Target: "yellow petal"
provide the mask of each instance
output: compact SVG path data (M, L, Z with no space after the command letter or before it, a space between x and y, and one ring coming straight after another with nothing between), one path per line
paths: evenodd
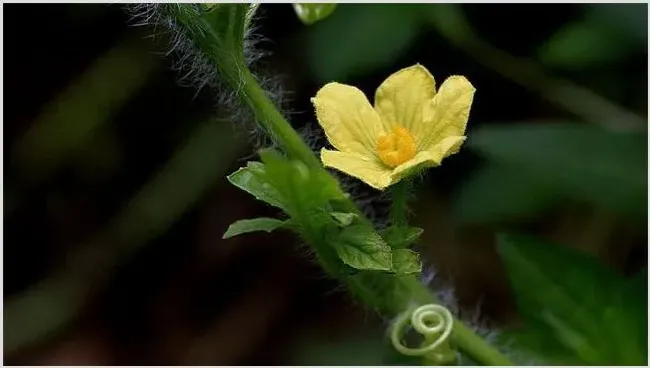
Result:
M458 152L463 143L467 138L464 136L450 136L444 138L428 151L440 163L444 158L449 156Z
M402 69L388 77L380 86L375 93L375 108L380 117L385 130L390 132L396 124L402 126L409 130L416 137L421 136L422 118L422 112L426 104L430 103L435 94L435 81L433 77L426 68L419 64Z
M336 169L361 180L367 184L377 189L382 190L392 184L391 169L386 167L373 156L368 157L359 154L321 149L321 160L326 167L330 167Z
M317 119L324 130L330 143L340 151L344 152L364 154L369 156L373 154L377 137L384 132L379 117L361 90L354 87L334 82L327 84L319 90L316 96L311 100L315 107Z
M464 77L460 76L451 76L443 83L431 102L425 108L423 114L423 127L418 146L418 150L430 150L438 143L447 137L464 135L475 90L471 83Z
M392 174L394 183L400 180L405 176L409 176L415 168L422 169L435 166L439 166L444 158L457 152L467 137L462 136L454 136L445 138L429 150L419 152L414 158L395 168Z
M422 151L417 154L414 158L402 164L394 169L392 174L393 176L393 180L398 181L407 176L413 174L413 170L417 168L424 168L431 167L439 165L439 163L431 153L427 151Z

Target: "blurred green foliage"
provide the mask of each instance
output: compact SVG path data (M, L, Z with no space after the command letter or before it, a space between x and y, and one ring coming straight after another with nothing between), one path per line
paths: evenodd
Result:
M388 66L397 60L408 48L417 35L420 26L418 22L414 21L418 10L418 6L389 4L373 5L350 4L339 7L333 15L308 30L308 63L316 81L323 83L335 80L342 81L370 73L374 70Z
M158 59L145 49L146 43L132 40L128 40L117 45L103 55L61 94L45 108L18 145L14 146L15 154L14 158L28 176L36 180L44 180L68 159L78 153L84 146L96 134L96 130L108 124L124 103L143 87L159 66Z
M468 141L468 146L486 156L488 164L461 190L457 204L457 211L462 219L472 221L497 221L509 216L527 216L568 199L579 200L595 206L641 217L645 216L647 209L647 160L645 156L647 145L644 135L632 133L614 133L592 125L548 122L536 122L487 126L474 130Z
M573 250L534 238L517 235L502 235L499 239L499 251L505 264L526 328L512 335L514 344L518 347L528 349L543 362L555 364L592 365L647 365L647 273L643 272L634 279L626 279L607 268L594 259Z
M579 15L552 32L527 59L515 58L475 37L482 34L468 27L474 20L458 17L465 5L369 5L347 4L313 13L313 4L303 4L302 20L311 25L300 31L310 82L320 84L334 80L345 82L398 67L424 31L441 33L452 46L468 52L470 58L488 67L481 71L517 81L521 86L561 100L560 107L579 117L567 123L561 111L550 111L554 117L545 121L519 120L497 125L481 116L471 117L466 150L481 154L482 167L457 189L452 206L459 221L491 225L494 231L500 230L499 222L534 218L574 200L637 222L647 219L647 90L647 74L633 79L626 73L629 60L638 55L647 55L647 4L604 4L580 6ZM6 355L51 338L78 315L90 292L109 276L112 269L139 248L166 232L201 199L208 189L224 178L232 161L243 152L244 143L224 121L208 117L187 140L178 139L179 147L152 177L127 200L99 233L65 258L66 267L26 290L5 300L4 346ZM643 364L647 359L647 273L628 280L621 277L586 256L535 238L500 237L500 250L528 329L515 335L522 346L545 359L566 364ZM19 180L27 177L44 182L70 161L82 162L103 146L94 143L111 141L108 127L125 104L150 80L159 66L147 43L126 41L110 49L46 107L12 149L10 158L21 171L5 195L5 216L10 216L26 197ZM374 336L368 340L314 345L298 360L307 364L368 364L405 363ZM329 183L302 181L299 169L276 165L275 185L301 205L288 211L299 217L315 215L301 212L327 197ZM412 272L419 264L405 248L420 237L420 228L404 228L397 234L381 233L392 249L402 251L398 258L406 260L403 272ZM564 88L574 75L585 74L586 88L619 88L612 101L594 98L588 89ZM288 210L282 199L261 187L253 191L269 204ZM478 87L477 103L487 100L500 92ZM331 219L331 214L316 214L338 226L349 226L344 217ZM562 70L564 81L550 75L543 67ZM634 127L637 133L618 133L616 127ZM490 118L508 115L506 111L495 111ZM587 126L582 120L600 124ZM9 248L25 244L7 244Z
M647 4L626 4L622 6L618 4L592 4L585 12L583 18L571 22L561 28L540 47L538 58L547 66L567 69L592 68L615 63L643 50L647 43Z

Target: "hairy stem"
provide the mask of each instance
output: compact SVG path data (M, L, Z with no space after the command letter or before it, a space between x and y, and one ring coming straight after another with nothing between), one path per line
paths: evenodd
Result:
M336 276L373 308L390 315L395 315L403 311L411 303L434 303L438 302L433 294L413 275L402 276L372 272L360 272L355 275L344 275L337 272ZM243 86L234 86L240 93L240 97L254 112L259 123L280 147L291 156L318 170L325 170L307 145L273 104L250 71L244 67L222 71L243 79ZM477 335L460 321L454 320L453 340L465 354L485 365L512 365L508 358ZM398 217L399 222L406 221L405 208L408 191L408 183L403 183L397 188L400 206ZM337 269L336 265L327 263L331 261L325 257L317 257L326 270ZM348 200L347 207L359 211L352 201Z
M244 101L254 111L257 121L278 145L292 157L302 161L307 165L311 167L321 167L319 160L316 158L309 147L300 136L285 119L268 97L250 71L244 67L239 71L239 75L242 79L244 84L240 96Z
M392 204L390 216L393 225L401 226L405 226L409 223L407 217L410 182L405 179L391 186L390 189L392 198Z

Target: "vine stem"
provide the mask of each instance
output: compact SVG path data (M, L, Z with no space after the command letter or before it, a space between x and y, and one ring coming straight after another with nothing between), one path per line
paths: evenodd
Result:
M390 214L393 225L402 226L406 226L408 223L407 213L410 185L410 183L406 178L390 187L392 203L391 212Z
M307 165L317 170L326 171L309 147L278 110L247 67L233 64L230 68L222 64L222 72L229 74L229 80L239 80L240 86L231 86L240 92L240 97L254 112L259 123L274 140L280 146L292 157L302 161ZM370 296L370 300L376 300L378 305L369 306L396 315L404 310L413 301L420 303L439 303L436 297L413 275L397 275L376 273L371 276L367 274L363 277L336 275L351 287L360 290ZM473 359L485 365L513 365L511 361L494 347L489 344L460 321L454 318L454 329L452 335L453 340L460 350ZM402 190L398 194L403 202L399 221L405 220L405 206L408 193L407 183L403 183L395 190ZM358 213L358 209L351 200L346 200L347 207ZM337 267L336 265L325 264L323 269L330 270ZM381 302L387 297L386 290L392 290L392 295L387 296L390 301ZM330 262L327 258L319 258L320 262ZM376 283L380 278L382 282Z

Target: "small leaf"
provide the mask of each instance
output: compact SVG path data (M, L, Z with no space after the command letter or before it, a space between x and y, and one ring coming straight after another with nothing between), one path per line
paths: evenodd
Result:
M358 217L358 215L354 213L332 212L330 214L342 227L348 226L352 223L354 219Z
M278 228L282 227L287 222L276 219L270 218L258 218L252 219L240 220L232 223L224 234L222 238L227 239L239 235L247 233L260 231L264 231L269 233Z
M232 183L232 184L256 197L258 199L286 211L284 203L285 200L278 190L272 187L269 183L265 183L260 177L266 174L264 165L258 162L249 162L247 168L241 168L226 178Z
M404 227L392 226L380 232L382 237L389 245L393 249L406 248L414 244L418 241L424 230L422 228L414 227Z
M324 171L311 170L303 162L287 160L276 152L267 150L260 153L264 164L264 172L257 175L265 180L268 187L273 189L277 196L282 199L282 203L285 210L292 218L296 218L299 223L313 222L306 217L314 216L315 212L321 212L329 206L330 201L342 199L343 195L339 188L338 182ZM260 170L257 166L256 170Z
M397 249L393 251L393 266L392 271L397 274L408 274L417 273L421 272L422 266L421 262L417 253L411 250L407 249Z
M370 226L356 225L352 225L342 229L335 241L332 243L340 259L346 264L354 268L362 270L380 270L389 271L392 267L392 257L390 248L376 232Z
M327 17L336 9L337 3L325 3L321 4L317 3L294 3L293 6L296 13L299 19L305 24L310 25Z
M642 333L647 329L647 289L628 288L629 282L592 258L570 249L529 237L514 235L499 236L499 249L514 290L519 309L526 322L527 329L518 333L517 343L527 346L529 350L536 351L545 359L552 359L555 363L589 365L641 365L647 362L647 334Z

